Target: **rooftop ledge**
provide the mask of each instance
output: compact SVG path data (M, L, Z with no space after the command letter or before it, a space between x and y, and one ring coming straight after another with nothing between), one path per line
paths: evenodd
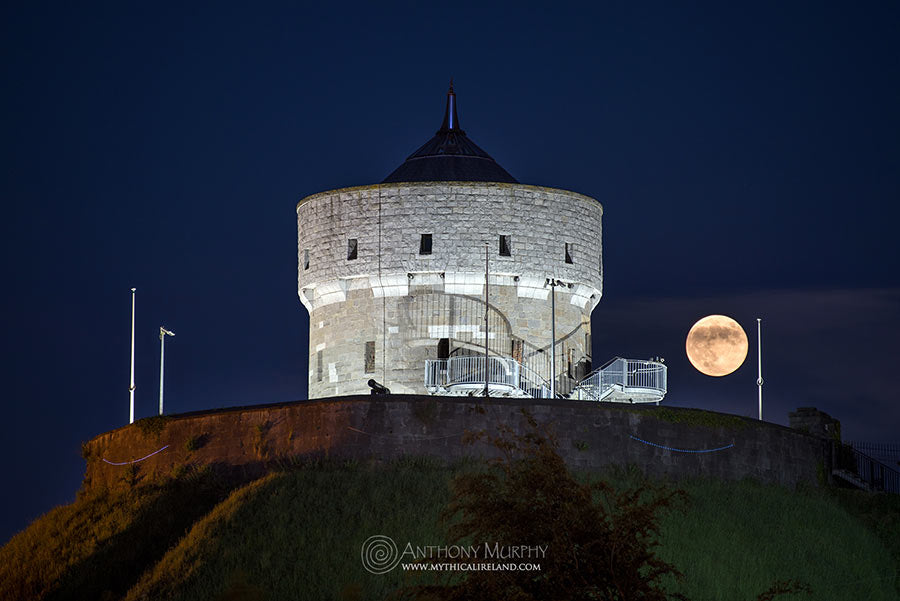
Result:
M520 189L563 194L598 205L602 211L602 204L592 197L571 190L518 183L466 181L437 181L433 182L406 182L373 184L332 189L316 193L302 198L296 205L297 210L305 203L319 197L342 192L354 192L362 190L370 190L414 188L439 188L445 186L473 187L507 189Z

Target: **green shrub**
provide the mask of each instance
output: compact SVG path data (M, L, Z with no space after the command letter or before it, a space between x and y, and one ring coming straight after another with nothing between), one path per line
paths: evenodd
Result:
M202 434L200 435L193 435L186 439L185 444L185 450L189 452L193 452L199 449L204 445L207 438L207 434Z
M132 463L126 466L125 466L122 472L121 480L126 484L131 487L135 486L138 480L138 475L140 470L138 464Z
M138 419L133 425L139 429L139 430L146 439L151 437L158 440L166 428L169 417L161 415Z
M267 420L267 422L255 425L254 428L255 433L254 448L257 457L262 460L266 460L269 459L270 451L267 440L267 435L271 425Z
M557 440L523 410L529 427L525 434L517 434L510 426L500 426L498 435L485 437L500 453L488 472L459 474L452 482L453 498L441 515L448 527L448 537L453 544L527 545L545 550L535 561L541 568L537 571L510 572L502 577L492 571L471 570L463 580L453 573L441 584L412 586L402 592L411 598L432 600L553 599L624 601L630 599L654 600L686 599L677 593L664 590L663 577L681 577L674 565L657 556L661 517L668 509L681 507L686 496L682 490L672 490L645 479L635 487L621 490L600 479L584 483L572 474L557 451ZM447 562L446 557L423 560L423 564Z

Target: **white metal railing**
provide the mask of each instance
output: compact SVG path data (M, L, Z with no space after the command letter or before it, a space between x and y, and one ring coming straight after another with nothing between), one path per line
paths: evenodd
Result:
M465 385L469 387L483 386L485 382L485 357L474 356L461 356L448 359L447 378L449 386ZM489 386L517 387L519 378L519 363L508 357L500 357L492 356L487 359L487 381Z
M424 385L430 393L464 393L475 390L483 390L485 383L485 357L476 355L469 355L437 360L426 360ZM549 385L538 376L510 357L490 356L487 362L487 381L490 391L542 398L549 396Z
M437 360L426 360L425 371L425 378L424 383L427 390L433 393L447 386L447 359L439 359Z
M522 365L520 369L519 389L527 396L534 398L551 398L551 388L549 382L542 377L534 370Z
M579 383L572 393L570 397L582 400L629 402L660 402L667 392L667 368L662 362L647 360L631 360L617 357L593 372Z
M574 388L569 398L583 400L641 403L661 401L667 392L667 368L662 362L647 360L631 360L617 357L593 372ZM469 355L437 360L426 360L424 385L431 394L465 394L484 389L485 381L485 357L476 355ZM487 373L488 387L491 392L538 398L550 398L550 385L540 375L510 357L490 356L487 363Z

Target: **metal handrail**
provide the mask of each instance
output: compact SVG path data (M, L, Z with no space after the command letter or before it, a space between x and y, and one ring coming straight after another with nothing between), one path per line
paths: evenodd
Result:
M491 356L487 358L487 378L485 378L485 357L473 356L462 356L448 359L448 382L449 386L464 384L474 385L483 384L487 381L488 385L518 387L520 364L511 358Z
M592 372L573 389L569 397L581 400L603 400L612 395L615 400L622 400L626 397L633 402L659 402L665 396L667 388L666 366L660 362L647 360L633 360L617 357ZM424 387L431 393L446 393L455 388L457 392L474 390L485 385L485 357L475 355L462 355L446 359L426 360ZM536 398L551 398L551 385L537 372L506 356L493 356L488 359L487 381L489 388L496 388L503 392ZM556 398L567 398L561 394L557 394Z
M616 357L591 373L579 383L573 391L572 397L582 400L603 400L615 392L624 396L639 397L638 402L660 402L667 392L667 368L662 362L649 360L636 360Z
M896 466L900 466L900 442L877 442L855 441L844 441L855 449L896 470L900 471Z
M534 398L551 398L551 387L549 382L536 371L521 364L521 376L519 388ZM564 398L561 394L557 393L557 398Z
M425 379L424 384L427 391L434 391L446 387L447 383L447 359L432 360L426 360Z
M485 357L469 355L437 360L426 360L425 381L426 389L433 390L455 386L463 386L467 388L472 388L485 385ZM521 373L521 364L509 357L500 357L494 356L487 359L487 385L507 388L519 388Z
M595 368L582 379L582 381L586 380L605 369L613 363L622 359L619 357L615 357L598 367Z
M900 494L900 472L865 454L850 446L835 442L833 448L833 468L837 470L845 470L857 477L859 481L867 485L869 490L896 494Z
M484 371L485 357L476 355L466 355L443 359L426 359L424 384L426 389L433 393L457 387L468 390L483 386L485 382ZM533 398L550 398L550 385L539 373L521 364L511 357L499 356L491 356L488 362L488 385ZM565 398L558 394L557 398Z

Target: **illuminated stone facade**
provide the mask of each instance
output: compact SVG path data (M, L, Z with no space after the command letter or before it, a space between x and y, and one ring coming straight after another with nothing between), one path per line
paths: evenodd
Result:
M490 280L489 346L491 355L512 357L545 379L550 380L551 308L549 279L563 281L556 289L557 389L564 391L590 370L590 315L602 295L602 206L590 197L563 190L511 183L441 181L381 184L328 191L306 197L297 204L299 298L310 314L309 367L309 399L368 392L367 381L372 377L396 393L424 393L424 360L484 352L485 241L488 245Z

